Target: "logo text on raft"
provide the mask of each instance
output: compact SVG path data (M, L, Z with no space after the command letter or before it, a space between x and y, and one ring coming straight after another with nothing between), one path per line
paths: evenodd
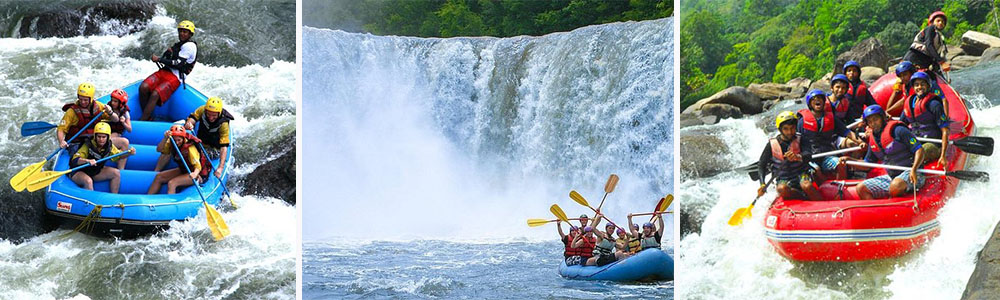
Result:
M56 207L58 211L70 212L72 208L72 203L63 202L59 201L58 203L57 201L57 207Z

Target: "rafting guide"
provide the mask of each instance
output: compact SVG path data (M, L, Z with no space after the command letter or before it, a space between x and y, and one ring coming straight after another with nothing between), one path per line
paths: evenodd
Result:
M159 70L148 76L139 87L139 96L142 113L140 120L147 121L152 120L154 109L158 106L162 106L180 86L193 69L197 59L197 43L190 39L195 33L195 24L187 19L178 23L177 29L179 41L164 51L162 56L152 55L150 60L161 66Z

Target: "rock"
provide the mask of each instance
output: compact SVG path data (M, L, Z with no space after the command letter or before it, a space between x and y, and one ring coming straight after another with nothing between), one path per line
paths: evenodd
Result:
M787 95L791 92L791 88L783 84L775 83L756 83L750 84L747 88L748 90L756 95L760 98L766 100L777 99L783 95Z
M680 139L680 157L685 158L681 160L681 174L686 178L701 178L715 175L728 170L732 169L732 163L728 160L724 158L730 154L729 146L719 138L712 135L699 133L692 135L682 135Z
M988 63L1000 59L1000 47L993 47L984 51L979 61L976 65Z
M842 73L843 66L847 61L852 60L856 61L863 66L873 66L885 70L888 65L891 58L880 41L876 37L871 37L860 42L849 51L843 53L838 56L835 62L835 73Z
M700 111L696 110L694 111L681 113L679 119L679 126L682 128L692 126L696 126L710 124L716 124L714 123L709 123L702 119ZM717 118L715 121L717 122Z
M980 57L976 56L959 56L951 61L951 66L953 70L956 70L973 66L977 64L980 61Z
M700 110L698 110L682 113L680 119L680 126L684 127L702 125L709 125L718 123L721 119L730 118L741 118L743 115L737 107L728 104L720 103L710 103L702 106Z
M819 80L815 82L814 82L810 85L809 90L817 89L828 93L831 92L831 88L829 82L831 78L832 80L833 73L828 73Z
M294 205L296 200L295 164L296 166L295 134L293 133L283 138L269 149L266 157L280 156L259 166L249 174L241 180L244 188L243 192L247 194L281 199L290 204Z
M946 48L948 52L947 51L946 59L950 61L954 59L954 57L966 54L964 50L959 46L947 45Z
M976 262L976 266L969 279L965 291L960 299L994 299L996 295L1000 295L1000 223L998 223L989 239L977 256Z
M965 51L964 55L979 56L987 49L993 47L1000 47L1000 38L984 33L970 30L963 34L961 48Z
M861 79L869 86L878 79L886 73L883 69L875 67L863 67L861 71Z
M763 107L760 98L744 87L734 86L723 90L707 98L700 100L683 111L686 112L692 112L696 110L700 110L703 105L708 104L719 103L732 105L738 107L743 114L754 114L762 112Z
M786 84L790 89L790 93L795 96L791 98L795 98L804 96L809 88L811 83L812 83L810 79L800 77L793 79L788 81Z
M34 38L83 36L103 34L113 34L121 36L142 30L155 13L156 8L154 1L119 1L121 2L103 3L83 6L78 8L64 8L26 15L21 18L18 37L30 37ZM109 21L117 21L117 25L108 27Z

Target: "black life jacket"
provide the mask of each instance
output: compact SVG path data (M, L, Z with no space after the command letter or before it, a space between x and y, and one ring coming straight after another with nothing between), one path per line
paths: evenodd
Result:
M89 159L100 160L111 155L111 150L112 144L110 137L102 148L96 144L96 139L91 139L86 143L87 149L87 158ZM84 169L95 168L100 169L104 167L107 161L102 161L94 166L88 167ZM74 167L82 165L74 160Z
M194 66L197 63L198 55L197 51L195 54L195 60L188 64L186 59L179 57L179 53L183 45L188 42L193 43L197 46L197 43L194 41L189 39L188 41L180 41L174 44L162 55L165 59L173 61L174 59L179 61L175 68L183 74L186 75L190 74ZM183 79L183 75L181 78Z
M220 143L221 137L219 130L223 124L235 118L226 110L224 108L215 122L210 122L207 117L208 111L203 111L201 118L198 120L199 126L197 133L198 138L202 140L204 144L216 148L220 148L228 145L223 145Z

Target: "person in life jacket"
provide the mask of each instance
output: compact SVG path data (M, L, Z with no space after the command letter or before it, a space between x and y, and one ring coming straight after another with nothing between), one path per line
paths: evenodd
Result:
M855 187L860 199L874 199L901 196L919 189L924 183L924 176L916 171L924 163L924 151L910 130L901 122L890 119L878 104L865 109L863 118L867 126L866 135L869 148L864 160L868 162L879 162L890 165L899 166L909 166L910 170L903 171L887 170L888 174L867 179ZM841 163L857 158L841 157Z
M829 96L830 106L836 117L844 124L851 124L861 118L863 108L867 105L873 105L877 104L869 95L867 100L855 98L851 93L852 85L849 78L841 73L833 76L830 83L832 92ZM856 146L852 140L845 140L846 144L840 145L843 148Z
M220 98L212 97L207 100L205 105L198 108L187 117L185 125L186 130L195 130L195 124L197 124L197 136L203 143L208 156L212 159L223 157L220 161L220 167L216 167L214 172L217 177L221 178L222 174L222 170L227 156L230 139L230 132L229 121L235 119L228 111L223 108L223 104Z
M593 252L596 246L597 240L594 234L593 226L589 226L581 227L582 232L575 237L571 247L575 249L574 255L579 258L571 260L567 258L567 265L580 265L589 260L593 256Z
M895 74L897 78L892 88L893 92L887 101L886 107L889 108L885 111L891 115L889 116L898 115L901 110L902 110L903 104L912 94L912 87L910 83L911 76L916 72L916 68L910 61L902 61L895 67Z
M658 229L653 223L647 222L643 226L642 238L640 242L640 246L642 250L653 248L659 249L661 246L661 241L664 229L664 222L662 217L659 217L657 221Z
M847 93L849 96L850 94L854 101L858 103L856 106L857 114L856 118L860 118L861 112L863 110L863 106L876 105L877 103L871 94L865 82L861 78L861 65L857 62L852 60L845 63L843 70L844 74L849 81L849 85Z
M582 214L579 216L580 226L578 226L582 228L585 227L589 225L589 218L586 214Z
M798 118L797 131L800 135L800 148L804 156L810 157L814 154L835 150L845 144L845 140L850 140L855 144L862 144L854 132L847 128L845 124L840 119L836 117L830 108L831 104L827 99L826 94L819 90L811 90L806 96L807 109L798 110ZM823 172L816 173L816 180L821 182L825 180L825 174L834 172L838 179L846 178L846 167L838 166L838 158L831 156L813 159L809 165Z
M942 32L947 24L947 17L942 11L936 11L929 16L927 22L927 26L919 32L914 38L906 54L904 55L903 60L909 61L916 65L916 69L927 69L935 72L950 71L951 67L947 59L947 50L945 42L946 39Z
M916 72L911 79L911 86L913 86L914 94L907 99L904 109L900 119L903 123L907 124L914 135L918 137L941 139L941 153L948 153L949 144L949 126L950 122L946 113L942 98L938 94L932 87L934 82L927 73L921 72ZM943 168L947 169L947 164L946 155L940 155L938 161Z
M813 186L815 171L808 163L812 156L808 153L803 154L801 146L801 138L796 132L798 121L798 115L791 111L783 111L776 118L776 126L779 130L779 134L770 139L763 151L758 162L758 174L767 174L769 169L776 181L776 189L781 197L785 199L802 199L804 195L810 200L820 200L821 197L817 189ZM765 191L765 176L760 176L760 187L758 191L758 196L762 196Z
M567 266L575 265L579 265L583 259L581 255L583 251L582 248L574 247L573 243L581 233L580 227L570 225L570 229L569 234L563 234L561 226L561 221L557 220L557 226L562 242L564 245L564 260Z
M179 41L166 50L162 56L152 55L151 60L162 65L160 69L146 78L139 87L139 97L142 113L140 120L147 121L152 120L155 107L163 105L191 72L197 60L197 43L191 40L195 32L194 23L188 20L179 22L177 27Z
M594 256L588 259L583 265L589 266L594 265L599 266L603 266L624 258L621 252L616 251L617 245L614 235L615 229L617 228L614 224L609 222L606 226L606 231L602 232L594 230L594 234L597 238L597 242L593 251ZM602 214L598 212L590 227L593 227L600 223Z
M641 234L639 226L631 221L632 214L630 213L628 218L629 222L630 232L629 238L627 243L628 247L628 251L631 255L638 252L641 251Z
M199 153L196 144L198 142L197 138L187 133L181 125L174 125L164 133L164 137L157 146L157 151L161 153L160 157L154 169L157 174L149 188L147 194L157 194L164 183L167 183L167 194L175 194L180 188L192 185L196 182L202 183L207 179L208 170L202 166L207 165L207 159ZM161 171L171 159L179 166L168 170ZM174 141L181 153L177 152L169 139ZM184 168L183 162L187 163L188 168ZM190 174L186 170L190 169Z
M77 89L77 101L65 104L62 108L64 114L60 122L57 127L56 134L58 144L60 148L66 149L71 153L75 153L80 145L93 134L93 130L96 122L85 128L101 111L105 111L101 119L107 119L109 114L109 109L103 104L94 100L95 92L95 88L93 84L85 82L79 85ZM67 141L66 139L75 135L79 131L83 131L74 141Z
M128 94L123 89L116 89L111 94L107 105L108 109L108 117L106 122L110 125L111 135L111 139L114 145L120 149L125 149L129 148L130 143L128 139L121 135L125 132L131 132L131 122L128 104ZM123 157L117 162L119 170L124 170L128 159Z
M626 232L623 228L617 228L616 231L617 236L616 243L616 255L619 257L626 258L630 256L632 252L631 253L628 245L631 235Z
M72 172L70 175L71 180L79 186L88 190L93 190L93 183L99 181L110 180L109 189L110 193L118 193L120 185L120 174L119 169L112 168L105 165L107 161L96 162L103 158L120 153L122 151L110 141L111 128L109 124L104 122L98 122L95 127L94 132L94 137L87 142L82 144L70 160L70 166L75 167L86 164L91 166ZM135 153L135 148L129 148L129 154L110 159L113 161L118 161L122 158L126 157Z

